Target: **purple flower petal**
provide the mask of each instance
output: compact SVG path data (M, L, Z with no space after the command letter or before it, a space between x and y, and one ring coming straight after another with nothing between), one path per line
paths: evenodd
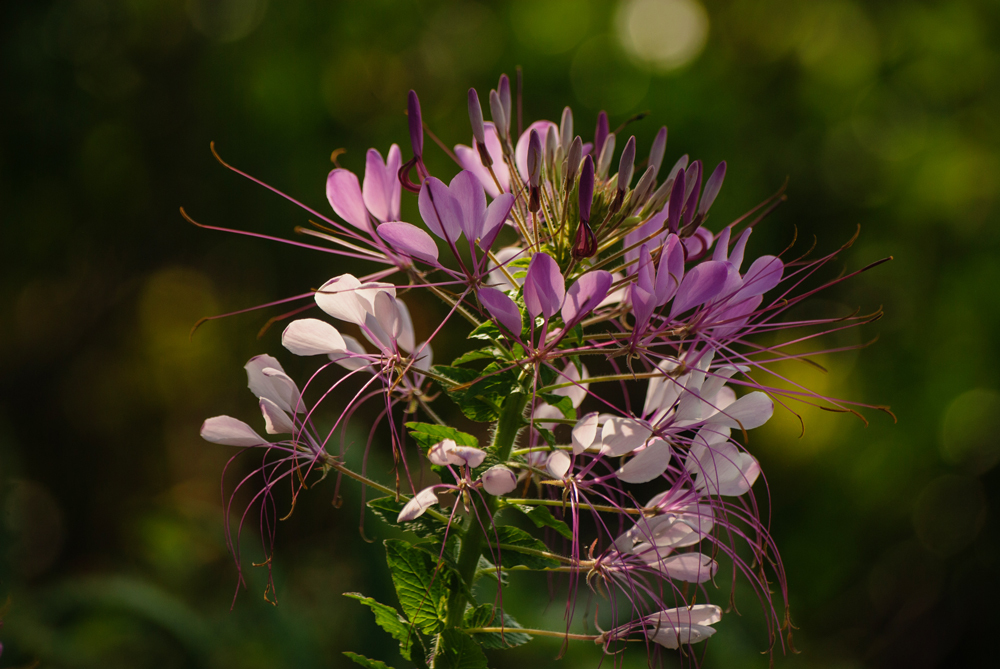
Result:
M398 175L401 164L401 153L398 145L394 144L390 148L384 163L378 150L370 149L366 155L366 167L362 190L364 204L374 217L383 222L399 220L400 212L401 186Z
M721 161L713 172L706 183L699 208L698 213L703 215L706 214L714 202L721 188L725 175L727 166L725 161Z
M783 262L775 256L768 255L761 257L754 261L743 278L743 286L739 293L741 297L753 295L762 295L777 285L781 280L783 269Z
M728 273L728 262L707 261L695 266L682 280L673 301L669 317L673 318L693 308L703 304L717 295L724 286Z
M449 184L449 191L460 207L461 213L459 224L467 239L471 243L482 236L482 229L486 216L487 206L484 188L477 178L472 172L464 170L456 175Z
M668 217L667 217L669 232L678 233L685 189L685 172L682 168L676 176L667 205Z
M462 233L462 209L446 185L436 177L428 177L421 188L418 200L418 205L421 216L425 223L432 232L439 237L454 243L458 240Z
M494 288L484 287L478 293L479 299L493 317L517 338L519 338L522 330L522 317L516 303L500 290Z
M545 253L536 253L532 258L524 281L524 297L526 306L533 319L542 313L547 320L560 310L565 294L564 279L555 260Z
M673 297L684 275L685 268L684 249L680 240L675 234L669 234L664 245L656 277L655 293L657 306L663 305Z
M368 212L357 176L346 169L336 168L329 174L326 189L328 199L336 214L353 226L367 232L371 229Z
M595 270L585 274L572 284L566 293L566 297L561 313L566 328L570 328L589 314L604 300L613 282L611 274L603 270Z
M438 265L438 248L432 237L422 229L405 222L387 222L377 228L378 235L396 250L415 259Z
M492 246L506 221L515 201L515 197L511 194L505 192L494 199L487 209L486 216L481 229L479 245L483 250L488 251Z

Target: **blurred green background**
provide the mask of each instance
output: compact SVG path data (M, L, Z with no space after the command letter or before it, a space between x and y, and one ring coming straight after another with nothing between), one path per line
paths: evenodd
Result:
M852 416L807 411L803 438L794 417L778 417L749 444L768 476L774 533L788 570L797 655L776 654L776 667L991 667L999 599L1000 272L997 217L1000 182L1000 4L990 0L863 2L856 0L523 0L518 2L235 0L8 0L0 4L0 217L3 231L0 294L0 540L1 667L340 667L348 649L393 663L399 660L369 614L340 593L354 590L392 602L381 548L360 539L360 491L348 484L336 510L332 479L310 491L278 530L275 569L279 607L265 604L263 570L248 568L250 584L229 610L237 576L223 537L220 476L230 451L200 441L197 428L206 416L226 413L259 422L241 367L252 354L276 353L298 379L311 366L281 352L278 328L255 336L276 309L209 323L188 340L196 319L296 294L356 266L322 254L195 228L177 214L181 204L200 222L287 237L308 217L293 205L220 167L208 150L213 139L225 159L324 212L330 151L346 147L342 165L361 171L365 149L400 142L409 156L404 110L407 89L419 91L426 120L448 145L468 141L465 89L495 87L498 74L524 66L525 119L557 118L564 104L573 105L579 131L589 137L599 109L608 109L613 127L642 109L653 115L631 127L644 154L659 125L669 125L668 164L682 154L730 165L726 185L713 211L715 229L772 194L789 176L788 201L753 236L754 254L784 249L795 232L829 252L861 228L861 237L831 271L852 270L891 253L896 259L823 295L808 314L886 309L882 321L823 343L846 346L879 337L875 346L823 360L831 372L794 369L814 389L864 402L891 405L900 422L868 410L869 428ZM704 667L767 667L767 640L754 597L741 590L702 661ZM563 665L554 660L559 644L539 640L491 659L493 666L598 666L597 649L574 645ZM559 625L561 594L550 605L544 581L509 588L506 602L524 623ZM253 522L245 537L245 566L261 554ZM418 331L434 322L440 309L430 303L418 318ZM453 170L433 146L428 159L437 174ZM387 536L369 515L366 534ZM646 666L639 652L626 665Z

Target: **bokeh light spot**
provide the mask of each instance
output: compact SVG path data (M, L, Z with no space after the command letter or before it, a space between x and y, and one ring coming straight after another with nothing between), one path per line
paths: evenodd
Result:
M941 451L944 459L953 464L964 464L975 474L982 474L995 466L1000 458L1000 393L990 389L978 388L964 393L953 400L944 413L941 432Z
M661 71L669 71L682 67L696 58L702 51L707 40L709 25L709 17L703 6L695 0L628 0L619 6L616 21L619 41L629 54L639 61Z
M261 23L267 8L267 0L189 0L186 7L194 27L207 36L219 42L232 42L243 38L250 34Z
M980 483L976 478L953 475L945 475L929 483L918 496L913 513L913 523L918 538L927 549L936 554L945 557L956 554L972 542L984 524L986 512L986 499Z

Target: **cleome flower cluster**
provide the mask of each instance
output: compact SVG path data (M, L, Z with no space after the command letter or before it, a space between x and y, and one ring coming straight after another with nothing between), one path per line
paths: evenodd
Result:
M578 135L568 106L558 123L541 119L521 129L519 79L516 109L506 74L489 94L490 122L484 120L479 95L469 89L471 146L442 147L459 167L455 176L431 175L424 161L424 126L416 93L408 94L411 157L404 162L400 146L368 150L363 177L338 167L327 178L326 193L335 217L308 210L323 222L303 232L328 245L297 244L372 263L368 275L341 274L305 296L315 314L289 321L281 337L288 354L317 358L316 372L300 387L273 356L259 355L246 364L250 390L259 400L264 434L228 415L207 419L200 433L208 441L264 454L263 463L238 483L227 501L227 521L244 489L253 493L230 537L239 564L239 527L258 508L269 563L279 511L274 493L279 485L291 487L293 504L302 490L330 472L385 494L367 505L386 522L408 531L408 540L386 540L387 564L399 598L399 609L351 593L400 644L401 656L421 667L486 667L484 651L519 645L538 635L589 641L613 654L639 643L651 655L696 644L712 636L724 610L715 604L720 570L753 587L768 621L771 648L788 643L780 631L790 629L783 566L752 491L762 473L757 459L740 444L780 407L802 402L853 413L853 404L817 395L776 371L773 363L801 357L789 348L879 315L805 321L788 320L788 310L817 291L813 277L835 254L808 260L746 255L753 228L783 199L780 193L733 223L708 222L726 173L725 161L710 169L684 155L665 168L667 129L662 127L643 160L634 138L612 130L603 111L589 140ZM504 590L530 585L529 572L545 572L566 586L565 626L555 630L523 628L503 607ZM347 427L355 411L371 401L376 417L364 449L392 449L394 486L346 465ZM430 332L417 332L406 301L419 290L447 304L447 316ZM446 327L467 333L473 349L444 364L434 364L433 340ZM451 402L470 420L491 424L488 445L441 420ZM420 222L401 221L403 191L415 195ZM775 345L777 330L796 328L795 339ZM385 666L348 652L362 666ZM594 618L576 611L581 596ZM497 587L472 589L482 579Z

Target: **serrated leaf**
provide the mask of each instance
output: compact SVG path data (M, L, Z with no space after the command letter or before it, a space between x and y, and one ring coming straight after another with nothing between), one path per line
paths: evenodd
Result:
M567 396L550 393L542 393L541 396L544 401L558 410L562 413L563 417L572 420L577 420L577 415L576 408L573 406L571 398Z
M487 669L487 659L482 649L470 635L458 629L450 628L444 630L440 635L434 661L434 669Z
M497 578L497 570L495 565L483 556L480 556L477 566L477 572L484 572L483 576L488 576L492 578ZM500 570L499 575L501 585L506 585L509 583L508 572Z
M485 322L473 329L471 333L468 336L469 339L474 339L490 341L494 341L502 338L503 336L500 330L492 321L485 321Z
M479 443L476 437L453 428L429 423L413 422L408 422L404 425L410 430L410 434L422 450L427 451L432 446L445 439L453 439L457 445L478 447Z
M496 535L490 532L488 538L493 551L492 557L496 557L497 548L496 544L499 537L499 547L501 566L506 569L516 566L524 566L530 569L543 569L556 567L560 564L557 560L536 554L540 552L547 553L549 548L542 542L521 529L511 526L501 526L496 528Z
M537 528L550 527L567 539L573 539L573 534L571 529L565 522L554 517L548 507L544 506L510 505L510 506L519 510L531 520Z
M456 366L479 360L487 359L492 360L502 357L494 347L486 347L466 352L452 361L451 366Z
M556 438L553 432L547 428L543 428L535 424L533 429L541 436L548 446L553 447L557 446Z
M369 607L375 616L375 622L400 643L400 654L407 660L411 660L411 650L416 642L418 646L418 658L422 651L420 647L420 641L416 631L410 623L398 613L396 609L358 593L344 593L345 597L356 600Z
M469 628L492 627L501 627L505 628L504 632L471 633L472 638L484 648L492 650L520 646L531 640L531 635L515 631L522 627L514 618L503 612L501 617L492 604L481 604L466 611L464 622L465 627Z
M428 554L411 546L406 542L398 540L385 540L387 561L392 579L403 611L407 618L426 634L434 634L440 630L446 616L450 574L448 570L437 569L437 565Z
M392 495L368 501L367 505L378 517L391 526L416 533L419 536L426 538L440 536L445 531L445 524L426 513L411 521L401 523L396 520L406 503L402 501L397 501Z
M393 669L381 661L373 660L371 659L353 652L345 651L343 654L352 660L357 664L367 668L368 669Z
M501 366L497 363L491 363L482 372L466 368L443 366L434 366L432 369L437 376L447 379L451 383L439 383L469 419L480 422L492 422L498 418L505 398L511 394L517 382L517 373L515 369Z

